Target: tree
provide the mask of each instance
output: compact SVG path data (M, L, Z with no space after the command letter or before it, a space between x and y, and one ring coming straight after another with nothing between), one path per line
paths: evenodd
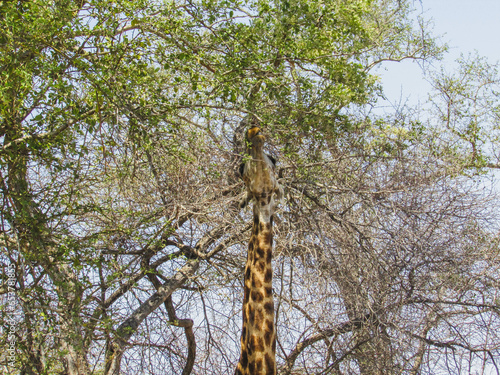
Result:
M491 64L486 59L476 55L463 56L457 60L458 69L454 72L447 72L443 70L433 75L432 83L435 90L430 101L432 105L432 112L434 120L431 124L439 133L440 129L446 137L438 137L441 148L447 151L450 158L461 160L460 169L472 169L479 171L499 167L499 157L496 148L498 141L499 118L500 105L498 95L500 80L498 76L498 64Z
M248 213L236 209L244 184L234 175L242 155L234 133L250 121L258 121L270 136L270 152L278 157L281 182L287 190L286 203L277 216L275 270L280 372L285 373L437 373L442 366L454 366L453 373L496 365L498 358L498 277L494 200L478 193L467 177L457 177L455 161L442 145L434 145L424 124L403 111L388 119L365 114L365 108L375 102L380 89L372 70L385 60L432 59L444 50L434 43L424 23L413 22L410 3L402 1L291 1L81 2L1 2L0 102L2 218L2 268L14 267L17 320L12 321L12 304L4 299L2 345L14 342L17 350L14 368L1 358L10 373L34 374L193 373L232 373L237 359L240 321L242 271L250 226ZM13 278L4 273L5 284Z

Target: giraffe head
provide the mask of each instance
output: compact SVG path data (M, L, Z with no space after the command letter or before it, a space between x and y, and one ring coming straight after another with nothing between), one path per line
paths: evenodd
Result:
M247 144L252 145L249 147L254 148L262 148L262 145L263 147L265 141L265 137L260 127L259 127L255 125L253 126L247 130L246 135Z
M276 201L282 198L283 193L282 189L278 183L275 174L275 160L263 152L263 147L266 139L260 127L253 126L246 131L247 153L251 158L242 166L241 173L247 189L246 195L240 203L240 208L244 207L252 199L260 204L254 204L254 211L264 207L270 209L268 215L272 215L276 206Z

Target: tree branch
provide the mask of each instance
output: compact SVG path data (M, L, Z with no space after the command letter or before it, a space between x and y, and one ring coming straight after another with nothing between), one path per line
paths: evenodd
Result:
M116 330L116 337L108 351L106 358L105 374L110 375L118 375L120 372L120 362L127 343L131 336L135 333L142 322L165 301L173 292L184 284L189 278L193 276L199 267L199 260L194 260L190 259L186 263L173 277L161 285L155 293L132 313Z
M54 130L38 134L29 134L13 140L3 146L0 150L0 154L7 152L8 149L16 145L27 141L33 139L40 140L50 138L58 135L64 131L78 122L90 116L96 112L96 110L92 109L83 114L78 119L74 119L61 126Z
M306 339L297 344L295 348L286 359L285 364L280 368L280 373L287 375L291 374L291 371L298 356L309 346L319 341L332 336L337 336L361 328L364 324L370 320L373 315L374 314L370 313L360 318L349 321L332 328L322 330L317 334Z

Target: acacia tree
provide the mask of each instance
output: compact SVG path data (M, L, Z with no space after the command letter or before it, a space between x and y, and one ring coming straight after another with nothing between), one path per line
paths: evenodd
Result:
M250 120L259 122L269 136L269 151L278 157L280 178L287 191L287 200L277 216L275 261L279 367L281 373L436 373L453 362L453 373L495 365L498 358L498 290L492 202L474 193L474 185L457 176L454 159L434 144L423 124L400 113L386 120L363 115L365 106L375 103L379 90L372 70L385 60L431 59L441 54L423 23L413 22L410 4L403 1L226 1L118 2L27 1L1 3L0 101L2 218L2 267L15 267L18 320L12 323L8 303L3 304L3 344L16 343L14 368L2 357L7 373L39 374L196 373L232 373L238 354L242 272L250 226L248 214L236 208L243 186L235 173L242 156L239 135Z

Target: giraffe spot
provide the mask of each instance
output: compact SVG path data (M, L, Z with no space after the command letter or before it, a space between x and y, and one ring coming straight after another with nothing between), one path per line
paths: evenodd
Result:
M264 276L264 281L266 284L270 284L272 283L272 279L273 273L271 268L268 268Z
M249 244L248 248L250 252L253 250L254 245L253 241L250 241Z
M274 339L274 325L273 321L269 320L267 321L266 322L266 328L264 336L266 347L270 347L273 343Z
M272 233L270 232L268 232L263 235L263 241L266 246L268 246L272 245Z
M257 248L255 253L256 255L256 259L259 258L264 258L265 254L265 252L262 248L258 247Z
M251 362L250 362L248 366L249 374L255 374L255 363Z
M270 265L271 265L271 261L273 258L273 249L272 244L273 240L271 236L271 245L268 250L266 255L267 259L266 259L269 264Z
M254 327L260 330L261 330L265 320L263 312L259 309L260 310L256 310L255 318Z
M246 267L245 272L245 280L248 280L250 276L251 272L250 267Z
M271 226L272 218L271 218L270 222L266 223L266 230L270 231L271 230Z
M250 325L252 326L254 325L255 313L254 309L250 306L249 307L247 311L247 319Z
M265 289L265 295L269 297L272 297L273 289L272 291L272 286L267 286Z
M254 229L258 228L259 220L259 219L258 215L254 215L253 220L253 229Z
M274 313L274 305L273 301L269 301L271 302L266 302L264 305L264 309L267 316L272 316Z
M257 373L261 373L263 370L264 363L262 358L258 358L256 361L256 369Z
M254 336L253 335L251 342L253 352L264 352L264 341L262 337Z
M267 353L265 354L266 370L266 375L271 375L275 374L275 361L271 354Z
M271 320L267 320L266 323L266 327L268 331L273 332L274 332L274 321L272 318Z
M244 370L247 367L248 363L248 355L246 351L247 350L242 349L240 360L240 363Z
M244 327L242 328L241 341L242 343L246 341L247 330L246 327Z
M264 295L260 292L255 290L251 292L251 296L252 300L258 303L262 302L264 298Z

